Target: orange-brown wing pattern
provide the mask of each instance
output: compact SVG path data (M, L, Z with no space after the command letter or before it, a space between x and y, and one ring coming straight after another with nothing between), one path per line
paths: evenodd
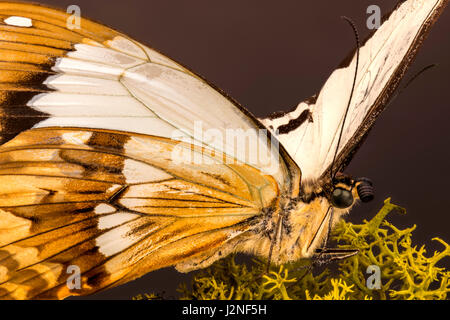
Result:
M212 151L162 138L96 130L62 129L50 128L27 130L0 148L0 297L6 299L45 298L61 298L76 294L88 294L113 285L133 279L155 269L176 264L198 255L219 250L222 245L250 229L264 207L275 205L278 194L277 185L272 177L262 175L254 168L232 161ZM176 147L199 153L211 159L210 164L174 164L172 157ZM82 277L82 288L71 290L67 285L69 265L79 267Z
M117 78L126 68L146 62L160 63L190 73L188 71L169 59L149 48L144 49L137 43L123 35L109 28L82 18L81 28L71 30L66 27L70 15L62 11L24 3L0 2L0 11L0 143L10 140L19 133L53 116L52 111L30 107L30 101L39 96L55 91L71 94L93 93L98 97L103 94L105 100L112 92L119 96L124 89L116 82ZM76 51L76 45L86 44L86 47L98 49L80 53L68 61L73 66L56 67L61 63L61 59ZM30 21L30 25L22 25L10 20L18 17ZM69 70L70 77L57 81L57 76ZM87 116L80 111L77 116ZM81 97L71 96L75 100Z

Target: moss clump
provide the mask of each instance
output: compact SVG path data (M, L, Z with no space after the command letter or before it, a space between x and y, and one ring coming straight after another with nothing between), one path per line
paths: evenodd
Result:
M405 214L405 209L393 204L387 198L382 209L369 221L365 221L361 224L353 224L342 220L334 230L331 239L341 248L356 248L360 251L357 255L339 262L337 272L331 272L328 268L318 273L310 271L311 261L306 259L278 267L272 266L266 274L267 262L261 259L254 259L250 265L235 263L235 256L230 256L215 263L208 268L198 271L189 289L185 283L180 286L181 299L248 299L302 299L313 300L408 299L446 299L450 288L450 271L436 265L450 255L450 245L438 238L432 239L443 245L444 249L427 257L425 247L412 246L411 239L415 226L402 230L398 229L386 220L387 214L393 210ZM379 266L381 281L380 289L369 289L365 282L370 275L366 273L368 266ZM151 299L155 295L146 295Z

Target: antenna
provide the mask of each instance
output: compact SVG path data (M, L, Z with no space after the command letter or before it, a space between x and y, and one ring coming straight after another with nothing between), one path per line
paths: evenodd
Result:
M410 78L403 86L403 87L400 88L390 100L386 106L386 108L396 100L400 95L406 89L416 80L422 75L429 70L433 68L439 66L436 64L431 64L424 67Z
M333 170L337 155L339 150L339 146L341 141L342 136L345 125L345 122L347 117L351 102L356 82L357 75L359 63L359 58L360 44L358 32L356 27L354 23L350 18L343 16L341 16L341 18L347 21L354 31L356 43L356 62L355 73L354 77L351 91L350 96L345 113L338 140L330 171L330 177L332 182L334 178L336 173L333 173Z

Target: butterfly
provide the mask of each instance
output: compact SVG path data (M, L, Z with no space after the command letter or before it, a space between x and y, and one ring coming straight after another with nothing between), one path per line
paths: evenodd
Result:
M373 195L371 181L341 174L387 104L431 27L447 4L447 0L408 0L400 2L377 30L333 72L317 95L300 103L294 110L259 119L201 77L155 50L103 25L80 17L78 27L68 27L71 16L62 11L35 4L0 2L0 299L62 299L72 295L87 295L126 283L154 270L171 266L182 272L203 268L235 251L265 257L278 264L316 256L325 243L330 228L359 201L369 201ZM79 286L69 285L76 272Z

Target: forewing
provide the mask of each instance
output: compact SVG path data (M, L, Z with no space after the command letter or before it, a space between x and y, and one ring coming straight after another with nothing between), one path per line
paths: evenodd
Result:
M360 59L355 89L345 123L336 161L334 165L334 172L342 169L349 161L388 102L418 50L431 27L449 2L446 0L408 0L400 3L387 18L378 30L371 35L360 47ZM312 98L300 103L296 109L289 113L278 113L261 121L274 132L278 131L278 138L291 156L302 170L302 179L313 180L325 177L331 168L350 95L355 72L356 56L353 52L349 59L343 62L341 66L332 73L318 94Z
M287 156L277 142L255 118L198 76L157 52L109 28L82 18L79 29L69 29L67 24L72 21L67 13L35 5L12 3L0 3L0 95L2 118L2 140L7 141L25 129L51 127L76 127L106 129L139 133L169 138L212 148L251 165L276 178L280 185L290 184L288 171L293 170L282 158Z

